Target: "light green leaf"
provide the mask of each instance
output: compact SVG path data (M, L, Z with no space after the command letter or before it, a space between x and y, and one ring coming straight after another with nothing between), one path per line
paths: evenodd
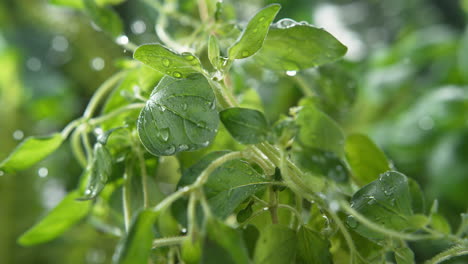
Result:
M33 165L42 160L58 149L64 140L63 136L59 133L55 133L51 135L46 137L28 137L19 145L15 149L5 160L0 163L0 169L7 173L11 173L29 168Z
M235 107L226 109L220 112L220 118L226 128L231 135L235 139L241 143L246 144L256 144L261 142L265 140L268 130L268 124L266 119L262 112L257 110L244 108Z
M327 63L332 62L342 57L346 53L347 48L335 38L325 30L314 27L305 23L299 23L290 19L282 19L273 25L266 38L262 49L255 55L255 60L263 66L274 70L283 71L296 71L318 66Z
M344 147L344 135L339 125L335 121L312 105L303 105L297 114L296 118L296 122L299 127L298 138L301 144L307 147L321 149L326 151L333 152L339 156L342 155Z
M49 0L49 3L55 5L71 7L73 8L80 9L84 8L84 5L83 0Z
M430 224L433 229L443 233L446 234L450 234L451 232L451 227L446 218L442 215L438 213L432 213L430 216Z
M138 47L134 53L134 58L160 72L171 76L175 78L187 78L189 75L197 73L201 71L201 65L199 59L194 55L190 53L186 53L178 54L170 50L159 44L146 44Z
M302 226L299 230L297 234L297 258L295 263L302 264L323 264L332 263L332 257L329 250L330 246L330 242L327 240L322 238L319 234L304 226Z
M390 165L385 155L372 141L372 140L365 135L361 134L352 134L346 138L345 148L346 158L353 172L353 176L356 182L361 186L365 185L377 179L380 174L390 170Z
M296 234L293 230L281 225L276 224L266 227L261 233L256 246L254 257L254 263L259 264L290 264L295 257L297 249L297 245L298 241Z
M94 199L103 189L108 180L112 173L112 157L111 155L105 146L98 142L94 145L93 156L93 160L88 166L85 172L83 179L87 184L82 193L83 196L78 199L80 200L87 200Z
M152 241L154 238L153 226L159 213L151 210L143 210L133 219L131 227L127 234L120 242L113 257L113 263L117 264L147 264L151 251L152 245Z
M219 120L218 114L216 110L216 104L214 95L208 82L202 75L197 74L188 79L176 79L166 76L163 78L153 91L150 98L141 112L137 124L138 132L141 140L146 149L151 153L158 156L166 156L173 155L178 152L196 150L208 146L213 139L217 132Z
M246 199L257 192L264 189L267 181L262 177L246 162L239 160L233 160L225 163L219 167L209 176L208 180L204 186L205 193L213 213L220 218L224 218L228 216ZM204 157L197 163L188 169L182 176L178 186L182 187L193 183L196 179L207 166L216 159L227 153L224 151L222 152L213 152Z
M113 37L117 37L123 34L123 22L119 16L114 10L109 7L101 7L96 4L95 0L83 0L86 12L97 26L104 31L109 34Z
M76 191L73 191L66 196L49 214L25 233L18 239L18 243L24 246L30 246L46 242L56 238L62 234L87 215L91 205L91 201L76 201L80 194Z
M390 171L381 175L378 180L372 182L362 188L353 195L351 202L352 207L370 220L384 227L397 231L403 231L410 227L408 218L413 215L412 198L408 182L408 178L402 174L394 171ZM372 240L378 240L385 239L386 236L370 229L356 221L353 216L349 216L347 220L348 225L358 233Z
M414 264L415 262L414 258L414 254L411 249L408 246L404 245L406 246L396 248L394 249L395 257L397 264Z
M239 38L228 50L228 55L231 60L238 59L246 58L254 55L257 51L261 49L266 36L270 25L278 12L280 8L280 4L272 4L262 9L251 19Z
M215 69L220 69L221 65L220 60L220 51L219 42L217 37L213 35L210 35L209 41L208 44L208 56L209 60Z
M214 218L209 218L206 224L206 230L207 234L203 243L203 252L200 264L219 264L221 259L223 264L241 264L250 263L249 259L247 249L239 231L232 228L226 225L222 222Z

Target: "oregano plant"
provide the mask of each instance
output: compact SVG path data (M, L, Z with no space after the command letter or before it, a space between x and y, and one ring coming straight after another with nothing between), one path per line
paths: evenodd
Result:
M236 21L229 11L233 6L222 1L198 0L199 21L178 10L172 1L145 1L148 7L159 12L154 43L134 44L126 38L122 21L112 6L123 1L99 0L52 0L54 4L64 5L84 11L98 28L134 54L122 70L113 75L97 89L82 115L59 132L48 136L26 138L0 165L0 170L8 174L28 168L50 155L66 141L70 141L74 155L83 168L79 183L54 209L17 239L22 246L32 246L54 240L80 221L88 221L115 238L116 246L112 262L120 263L416 263L410 242L441 240L446 242L447 248L426 263L436 263L468 253L468 215L464 213L458 230L452 230L446 219L438 211L438 201L426 202L417 182L393 166L391 161L367 135L348 131L341 123L342 114L348 111L355 99L353 78L340 68L340 62L348 48L325 29L286 18L278 18L280 4L270 4L259 10L247 21ZM264 82L263 75L275 80L281 78L301 86L303 98L273 121L265 111L258 93L249 87L249 82ZM172 35L167 25L174 18L190 20L194 32L187 36ZM309 87L306 75L315 81Z

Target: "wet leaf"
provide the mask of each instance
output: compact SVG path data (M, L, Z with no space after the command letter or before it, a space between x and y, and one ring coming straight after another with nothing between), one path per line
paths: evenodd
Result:
M271 225L265 228L261 233L256 246L254 257L254 263L259 264L288 264L292 262L296 255L298 239L294 231L284 226L275 224L277 225Z
M112 168L113 164L111 155L107 149L104 145L99 142L95 144L93 152L93 160L88 166L85 172L83 179L86 183L86 187L84 189L82 195L84 195L78 199L81 200L87 200L96 198L105 186L112 173Z
M322 238L319 234L304 226L302 226L299 230L297 234L297 256L296 263L311 264L322 264L333 263L331 255L329 250L330 246L330 242L327 240Z
M220 51L219 42L217 37L213 35L210 35L209 41L208 44L208 56L209 60L215 69L220 69L221 65L220 55Z
M220 118L226 128L232 136L235 139L241 143L246 144L256 144L261 142L265 140L268 130L268 124L266 119L262 112L252 109L235 107L226 109L220 112Z

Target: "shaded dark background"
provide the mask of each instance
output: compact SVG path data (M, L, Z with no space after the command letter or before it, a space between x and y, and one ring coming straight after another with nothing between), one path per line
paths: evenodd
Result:
M459 214L467 211L468 169L468 36L467 26L468 0L397 0L387 1L365 0L351 1L277 0L224 1L236 4L238 17L245 20L259 8L267 3L280 2L283 7L277 18L289 17L299 21L304 20L328 30L350 48L342 65L358 80L357 103L339 120L348 132L355 131L368 133L384 150L398 169L419 182L425 191L428 207L437 196L440 209L455 229L459 222ZM111 39L93 29L87 16L78 10L50 5L47 1L31 0L1 0L0 5L0 159L4 158L24 137L45 134L62 129L68 122L79 116L96 87L114 72L119 59L132 56ZM43 245L27 248L17 246L15 239L61 200L66 192L74 188L81 170L71 154L69 147L66 143L59 151L30 170L13 175L0 175L0 263L109 263L116 240L98 232L86 223L78 225L59 239ZM127 35L136 44L159 41L154 32L154 22L157 14L140 1L128 0L114 7L125 21ZM283 87L279 84L266 91L261 86L253 88L259 89L268 117L273 119L293 105L302 92L295 86ZM430 243L413 244L418 258L429 258L437 246ZM179 0L180 7L189 8L197 1Z

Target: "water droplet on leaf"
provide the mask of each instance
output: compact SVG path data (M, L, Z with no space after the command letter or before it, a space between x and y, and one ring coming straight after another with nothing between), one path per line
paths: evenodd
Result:
M182 76L183 75L179 72L175 71L174 73L173 71L173 77L177 78L181 78Z
M164 58L162 62L165 67L169 67L171 62L169 59L165 58L165 60Z
M359 223L357 221L354 217L355 216L348 216L347 219L347 223L349 227L354 229L358 227Z

